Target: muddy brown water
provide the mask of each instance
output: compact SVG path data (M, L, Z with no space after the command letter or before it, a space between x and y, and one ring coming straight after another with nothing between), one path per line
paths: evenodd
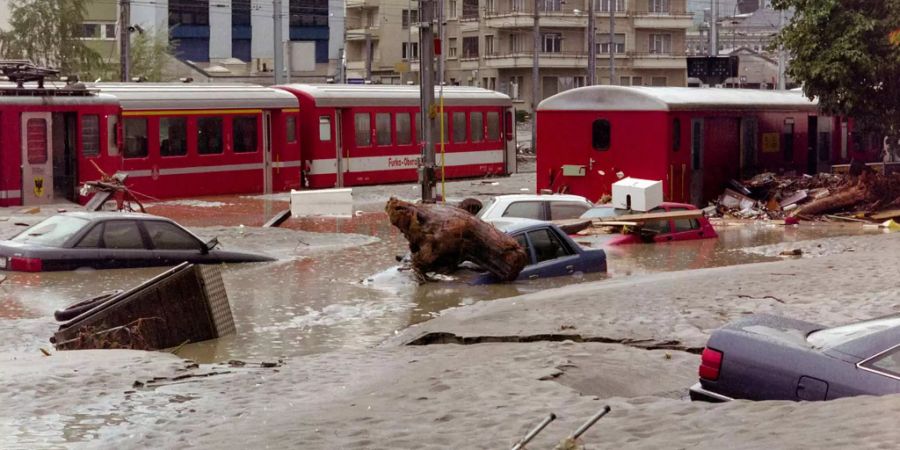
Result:
M446 309L489 300L508 297L564 285L653 272L691 269L769 261L775 258L740 251L744 248L789 241L798 241L871 232L856 225L802 225L793 228L759 224L717 227L720 238L685 242L633 245L607 248L609 272L490 286L471 286L454 279L418 285L406 274L392 270L397 264L394 256L406 253L406 240L389 224L384 213L369 212L352 218L329 218L292 220L285 226L298 230L335 233L354 233L378 237L378 241L371 244L315 253L308 257L270 263L223 265L223 275L233 311L238 333L218 340L188 345L179 351L180 355L202 362L225 361L232 359L259 360L373 346L405 327L428 319ZM38 273L7 273L8 279L0 285L0 322L4 327L27 323L32 328L35 320L46 321L47 336L28 334L34 341L0 345L0 350L45 347L54 327L51 316L54 310L103 291L128 288L161 272L164 268ZM228 221L254 224L268 212L284 205L271 206L248 217L237 215ZM210 223L202 215L192 211L183 221L191 225ZM589 238L577 238L585 245L597 246L598 242ZM218 219L231 212L218 207Z

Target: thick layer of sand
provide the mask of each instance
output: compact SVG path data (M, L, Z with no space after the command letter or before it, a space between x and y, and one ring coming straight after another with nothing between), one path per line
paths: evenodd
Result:
M770 312L832 325L899 311L900 283L896 276L896 256L900 248L900 235L848 238L839 253L770 263L668 273L578 285L456 309L402 333L370 351L340 352L290 359L281 367L235 371L216 366L189 368L169 355L123 352L110 355L70 354L23 359L0 358L0 416L3 420L1 447L41 447L68 440L107 448L197 446L207 448L275 447L283 448L508 448L551 411L560 417L529 448L549 448L607 403L614 411L583 436L588 448L894 448L900 437L896 422L900 409L900 396L857 398L821 403L735 402L721 406L686 402L686 390L696 379L697 355L689 352L701 348L711 330L745 313ZM431 345L401 345L426 336Z

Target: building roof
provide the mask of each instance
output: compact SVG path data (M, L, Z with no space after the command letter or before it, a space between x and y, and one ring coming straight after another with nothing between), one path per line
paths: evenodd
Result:
M103 94L108 94L118 99L123 110L164 110L197 109L258 108L297 108L299 104L295 96L283 91L257 85L236 83L228 84L156 83L96 83L88 87L98 89Z
M291 84L278 87L301 95L305 95L312 98L319 107L331 106L336 107L369 106L419 106L420 88L416 85L370 85L324 84L317 85L307 84ZM488 105L511 106L511 99L506 95L495 91L474 87L452 86L445 86L443 90L444 104L449 106L470 105ZM435 87L436 101L440 90Z
M560 110L583 111L670 111L693 110L753 110L757 109L778 110L807 110L811 112L817 111L817 101L811 101L802 95L792 91L774 91L743 89L693 88L675 87L635 87L613 86L590 86L565 91L544 100L537 106L539 111L556 111Z

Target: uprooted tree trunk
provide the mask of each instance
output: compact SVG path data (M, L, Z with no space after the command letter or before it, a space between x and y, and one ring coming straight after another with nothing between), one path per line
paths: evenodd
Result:
M813 216L851 207L866 202L876 196L876 176L869 172L864 171L860 175L855 184L840 192L811 202L798 208L793 212L792 216Z
M432 204L414 204L391 197L385 208L392 224L400 230L408 240L412 256L412 266L419 276L424 278L428 272L445 273L454 272L463 261L470 261L477 264L503 281L513 281L527 263L528 257L516 240L462 209L452 206Z

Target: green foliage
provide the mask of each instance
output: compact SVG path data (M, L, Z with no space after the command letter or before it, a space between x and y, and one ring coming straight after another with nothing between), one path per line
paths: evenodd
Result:
M27 59L38 65L58 68L62 74L88 74L103 70L105 63L99 54L85 45L81 38L85 0L10 0L10 30L0 33L0 57L7 59Z
M524 110L517 110L515 111L516 121L518 123L523 123L527 122L530 118L530 116L528 112Z
M130 73L131 78L141 78L149 82L172 81L171 77L166 77L165 68L169 59L173 57L174 51L174 42L170 42L166 34L150 30L142 32L135 32L131 33L130 60L131 64ZM117 59L115 62L108 64L107 70L98 76L105 81L120 80L120 65Z
M778 36L777 44L782 44L792 57L788 71L795 80L803 83L804 94L810 98L817 97L821 108L827 113L846 115L854 118L863 130L879 131L892 136L900 135L900 46L894 42L897 30L900 30L900 0L773 0L773 6L779 9L794 9L795 15Z

